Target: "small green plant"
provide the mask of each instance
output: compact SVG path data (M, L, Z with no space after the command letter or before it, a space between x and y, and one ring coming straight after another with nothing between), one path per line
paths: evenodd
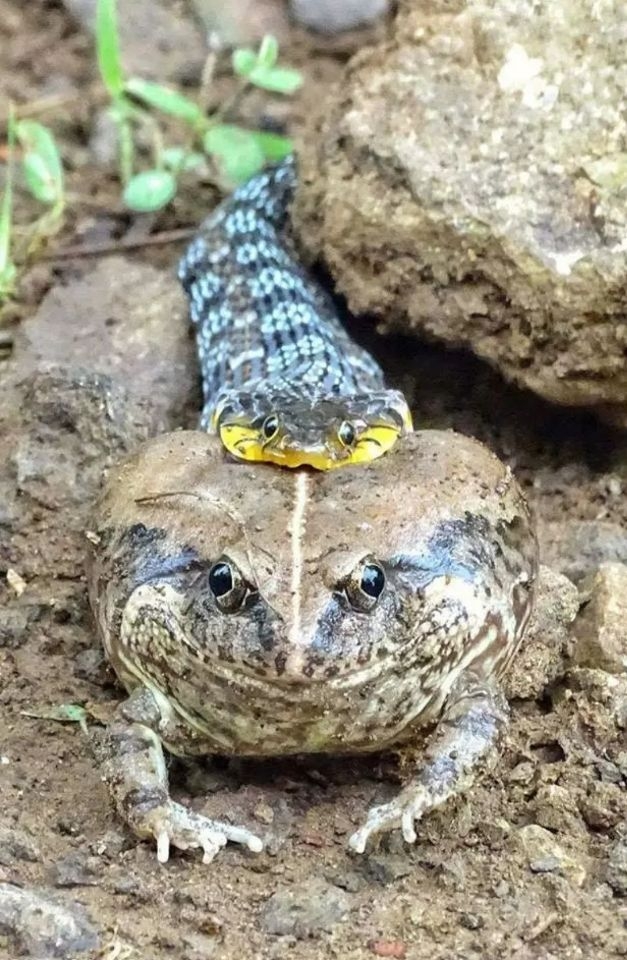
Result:
M287 137L271 133L246 129L235 124L223 122L223 110L208 115L201 104L169 87L135 77L125 78L121 62L116 0L98 0L96 27L96 46L101 77L111 99L110 114L117 126L119 142L119 165L125 203L133 210L144 212L157 210L168 204L176 194L180 175L185 172L203 169L207 155L216 166L220 180L228 187L234 187L259 170L268 161L280 160L293 150L292 141ZM233 71L240 80L240 93L250 86L286 95L292 94L302 85L302 76L297 70L278 65L278 45L274 37L265 37L258 51L250 49L235 49L232 58ZM145 128L151 136L153 166L136 172L135 129ZM177 119L187 128L183 144L164 145L163 129L154 113Z
M7 166L4 191L0 207L0 305L6 302L14 294L17 275L16 259L23 260L45 238L55 233L61 224L65 205L64 179L61 158L54 138L50 130L40 123L29 120L17 120L11 106L8 123L7 150ZM21 167L26 188L33 197L49 209L25 230L26 238L19 256L14 253L14 231L12 223L15 155L17 145L21 151Z
M49 209L38 219L31 229L28 247L28 252L45 238L54 235L61 225L66 203L63 168L59 151L52 132L43 124L30 120L16 121L15 130L17 139L22 149L22 166L24 178L27 188L33 197Z
M11 108L8 126L8 141L7 168L5 184L0 211L0 304L4 303L14 292L17 269L12 259L11 247L13 188L13 173L15 134L15 123L13 109Z

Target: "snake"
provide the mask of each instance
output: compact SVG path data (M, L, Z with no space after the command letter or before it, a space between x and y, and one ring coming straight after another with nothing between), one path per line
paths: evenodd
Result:
M331 294L302 266L289 231L289 211L297 184L297 162L292 154L279 163L264 169L239 187L207 217L180 260L178 276L189 301L191 319L195 329L203 392L200 429L218 435L226 451L238 460L268 462L291 468L306 466L320 471L369 462L388 452L402 435L412 431L412 416L402 392L386 387L384 372L372 356L351 338L341 321Z

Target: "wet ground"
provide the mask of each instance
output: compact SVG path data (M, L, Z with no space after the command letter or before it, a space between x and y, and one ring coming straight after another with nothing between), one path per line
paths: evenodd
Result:
M151 432L193 423L197 400L193 351L184 310L171 270L182 246L170 245L116 256L41 260L25 275L19 299L1 330L5 352L0 435L0 559L4 608L0 614L0 881L64 907L66 945L43 944L32 914L0 903L0 957L12 958L29 949L38 955L103 957L112 960L223 957L406 957L410 959L627 957L627 684L625 678L575 663L572 620L580 599L559 571L585 585L585 576L604 560L627 562L626 438L585 413L555 409L511 387L473 358L409 340L382 341L364 334L398 383L412 397L418 423L477 435L513 466L537 512L545 573L534 629L508 684L515 721L498 771L464 798L425 820L412 850L393 835L362 858L347 854L346 840L369 806L392 795L403 776L404 759L393 756L351 761L232 762L174 763L170 772L176 798L211 816L248 824L267 839L266 852L256 856L230 846L208 867L196 855L176 853L165 867L158 865L153 848L132 838L114 814L85 736L78 726L44 717L65 703L86 705L91 725L106 718L121 694L97 647L86 599L83 563L89 508L106 468ZM51 257L68 245L116 242L121 237L194 224L218 195L210 185L186 188L171 211L149 221L123 213L113 169L100 168L88 143L102 98L95 80L90 42L55 4L0 0L0 29L11 41L11 56L0 61L0 92L24 103L65 97L42 115L59 136L74 196L65 226L46 251ZM341 71L344 50L296 40L284 57L305 67L311 83L289 116L300 132L308 106ZM272 110L254 98L244 110ZM33 213L28 203L19 203L19 218Z

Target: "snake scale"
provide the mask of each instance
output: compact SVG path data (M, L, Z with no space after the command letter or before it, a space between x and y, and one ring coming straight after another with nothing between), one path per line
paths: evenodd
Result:
M402 433L411 431L411 415L402 393L386 388L381 368L365 350L353 342L339 320L332 299L300 265L286 235L288 211L296 183L295 159L291 156L279 164L256 175L219 206L204 223L179 264L179 277L190 300L191 317L195 325L204 394L201 428L218 433L225 447L238 459L270 461L288 467L307 465L322 470L372 460L385 453Z

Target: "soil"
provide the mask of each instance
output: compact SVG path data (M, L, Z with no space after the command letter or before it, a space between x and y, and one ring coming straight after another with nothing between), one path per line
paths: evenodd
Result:
M195 394L162 381L175 399L152 408L146 356L122 321L157 267L171 269L182 247L169 244L103 263L92 259L40 260L25 275L17 302L1 331L5 352L0 465L0 562L4 607L0 616L0 881L52 896L71 911L81 904L100 942L83 956L108 960L234 958L406 957L412 959L627 957L627 870L623 858L627 810L627 692L624 678L572 665L560 599L575 592L555 573L530 645L509 682L513 711L512 729L499 768L466 797L427 818L412 849L392 835L361 858L347 854L346 839L369 807L397 791L409 758L393 756L351 760L297 758L288 762L172 762L171 777L174 797L210 815L252 825L267 837L267 849L258 856L229 846L208 866L196 855L175 852L167 866L157 864L154 848L131 837L113 811L86 738L78 726L51 718L62 704L86 705L89 725L105 719L122 694L97 647L87 604L82 561L90 505L106 468L152 431L193 423ZM481 438L514 468L537 513L542 555L556 568L580 578L605 559L627 561L626 439L585 412L556 408L506 384L472 357L397 337L383 340L362 324L359 331L413 401L417 422L426 427L450 427ZM170 211L156 218L133 218L121 210L115 170L97 167L88 149L91 124L103 101L95 79L91 45L57 3L24 4L18 0L0 0L0 30L15 41L0 66L0 92L23 103L63 93L64 105L44 113L60 139L74 200L63 229L49 246L49 256L66 246L193 224L218 196L212 185L187 185ZM307 114L339 75L352 40L307 42L299 32L284 50L285 60L303 66L309 79L302 98L280 116L300 134ZM17 957L25 943L0 914L0 958ZM33 345L33 333L42 329L42 310L65 346L65 365L59 365L58 344ZM257 95L242 105L248 116L274 110ZM79 301L84 330L62 318ZM557 638L546 665L539 652L553 629ZM134 277L113 290L112 274L127 269ZM39 305L50 288L63 310ZM98 342L121 362L98 362ZM108 317L119 336L97 339ZM151 327L152 344L173 346ZM129 371L129 354L137 359L137 382ZM48 955L79 956L60 946ZM33 212L19 200L18 219ZM228 78L219 79L221 95L228 91Z

